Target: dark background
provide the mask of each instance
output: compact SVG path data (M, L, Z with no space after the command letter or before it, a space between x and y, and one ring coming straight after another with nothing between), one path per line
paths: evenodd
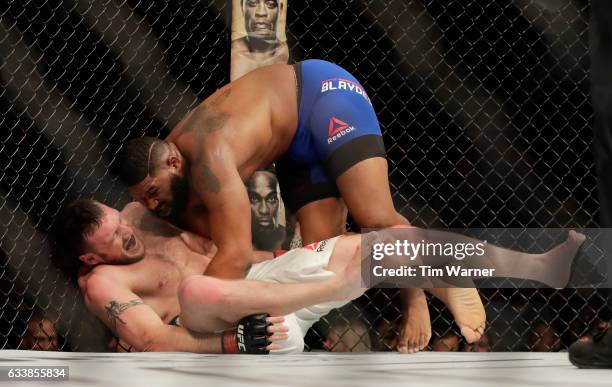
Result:
M588 1L460 1L332 1L304 2L289 0L287 34L293 59L321 58L337 63L353 73L365 86L381 121L390 165L390 180L396 206L414 225L444 227L599 227L596 173L591 148L593 144L593 111L589 92ZM27 1L0 2L0 248L0 348L15 347L32 308L39 307L56 322L66 340L64 349L101 349L103 327L84 311L78 290L49 265L49 228L63 203L81 196L93 197L119 208L129 200L113 173L113 158L127 139L143 135L164 136L185 113L229 80L229 5L224 1L172 1L44 0ZM604 290L488 290L482 290L496 350L525 349L519 339L524 331L540 321L555 329L565 347L598 321L609 318ZM372 290L350 308L371 326L382 318L394 321L399 318L395 290ZM442 306L434 302L430 307L436 336L455 328ZM313 347L321 346L315 333L308 340Z

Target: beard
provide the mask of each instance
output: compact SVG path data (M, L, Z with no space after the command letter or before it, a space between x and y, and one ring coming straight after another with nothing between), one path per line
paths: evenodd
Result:
M138 262L144 258L144 252L142 252L142 253L132 257L123 257L119 259L116 259L110 262L105 262L105 264L116 265L128 265L133 264Z
M187 205L189 197L189 183L188 178L177 175L173 175L171 178L171 185L172 199L170 203L170 214L164 218L174 224L178 224L187 208Z

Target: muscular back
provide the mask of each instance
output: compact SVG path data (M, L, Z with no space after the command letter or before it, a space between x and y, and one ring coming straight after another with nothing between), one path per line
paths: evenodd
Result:
M214 154L223 145L230 151L227 157L231 157L244 181L256 170L269 165L287 150L293 138L297 125L297 95L295 75L291 65L272 65L255 70L218 90L192 111L174 128L166 140L175 144L187 160L193 163L208 154Z
M253 71L220 89L185 117L165 140L175 147L182 158L174 158L176 163L189 182L188 199L179 223L182 228L212 239L218 248L214 261L209 265L206 274L223 278L238 278L243 277L252 261L250 205L244 184L255 170L269 165L287 151L295 134L297 123L297 91L295 74L292 65L273 65Z
M295 134L297 123L297 93L295 73L291 65L273 65L255 70L220 89L187 115L167 137L166 142L174 144L183 158L186 173L190 180L187 208L180 222L181 227L197 234L212 238L219 249L221 259L210 265L214 272L217 264L231 256L246 256L251 254L250 219L244 215L251 213L244 184L255 170L268 166L287 151ZM243 261L241 271L245 268Z

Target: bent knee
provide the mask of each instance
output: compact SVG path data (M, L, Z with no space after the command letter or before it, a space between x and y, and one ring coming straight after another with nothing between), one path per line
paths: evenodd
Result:
M225 295L223 281L212 277L200 275L194 275L184 279L179 285L178 294L179 302L181 309L187 309L204 307L211 308L216 308L224 304L225 300Z

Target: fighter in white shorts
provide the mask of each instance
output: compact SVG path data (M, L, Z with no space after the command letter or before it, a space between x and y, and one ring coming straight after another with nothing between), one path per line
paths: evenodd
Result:
M303 337L310 326L330 310L362 295L365 290L361 286L361 234L345 235L293 250L273 259L270 253L256 253L246 280L224 280L202 275L217 250L211 241L181 230L151 214L140 204L130 203L120 212L93 200L79 200L64 208L56 223L57 242L62 252L55 263L68 275L77 280L89 310L99 318L123 341L138 351L176 351L210 353L264 353L269 350L281 353L302 351ZM470 342L480 339L485 323L484 308L475 289L432 289L431 293L446 303L466 339ZM514 252L491 245L486 248L488 257L503 259L512 256L512 265L501 276L516 276L512 268L524 266L516 263L536 261L548 271L547 263L561 262L565 256L574 255L582 240L575 232L567 241L548 253L538 255ZM286 326L281 324L284 318L244 318L261 313L286 317ZM385 231L367 234L366 238L388 237ZM181 326L170 325L179 313ZM233 328L239 322L238 330Z
M280 284L312 283L325 281L334 276L334 272L327 270L328 264L336 243L340 237L336 237L300 248L291 250L274 259L253 265L246 276L246 280L256 280ZM298 353L303 351L304 345L303 338L310 327L322 317L329 313L332 309L341 307L350 301L350 299L336 301L329 301L307 306L285 316L284 324L289 330L289 339L277 342L281 348L271 353Z
M281 256L252 265L246 277L247 280L262 281L269 283L284 284L311 283L324 281L330 279L335 273L326 269L336 242L340 237L336 237L331 239L322 241L303 247L284 252ZM292 313L285 315L283 325L288 328L287 338L276 342L278 348L271 351L272 354L301 353L304 348L304 337L311 326L333 309L347 304L351 300L347 299L339 301L329 301L307 306ZM182 321L178 315L171 323L179 326Z

